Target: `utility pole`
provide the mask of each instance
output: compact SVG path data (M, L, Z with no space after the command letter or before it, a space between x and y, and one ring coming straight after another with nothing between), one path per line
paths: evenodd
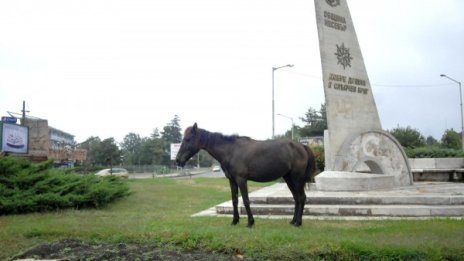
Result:
M283 66L277 67L272 67L272 139L276 138L275 137L275 109L274 92L274 72L279 69L286 67L292 67L295 65L291 64L288 64Z
M461 123L461 149L464 150L464 117L463 106L462 95L462 91L461 82L454 79L444 74L442 74L439 76L447 78L452 81L458 84L459 88L460 96L460 105Z
M22 112L22 114L21 125L25 125L26 112L30 112L28 111L26 111L25 105L25 101L23 101Z

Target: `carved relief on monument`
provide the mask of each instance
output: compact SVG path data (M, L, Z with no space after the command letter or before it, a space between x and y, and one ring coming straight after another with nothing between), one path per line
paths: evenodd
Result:
M342 65L344 70L347 68L345 67L351 67L351 61L353 58L350 53L350 49L346 48L343 42L340 46L338 45L336 45L336 49L337 49L336 53L334 53L338 61L337 65L338 64Z
M336 7L336 6L340 5L340 0L326 0L326 3L332 7Z

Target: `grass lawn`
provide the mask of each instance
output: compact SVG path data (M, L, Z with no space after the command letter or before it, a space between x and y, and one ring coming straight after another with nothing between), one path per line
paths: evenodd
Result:
M246 216L242 217L241 222L238 226L230 226L231 218L192 218L191 215L214 205L230 199L229 185L226 179L187 179L183 180L163 179L128 180L132 193L131 195L103 209L76 210L20 215L0 216L0 260L6 260L10 257L35 245L66 238L73 238L111 243L121 242L128 243L139 243L151 245L184 249L196 249L233 255L238 254L251 258L277 260L349 259L440 260L446 259L464 260L464 220L382 221L332 221L304 220L302 228L294 228L288 224L289 220L277 220L257 219L254 229L246 229ZM249 183L252 190L269 184Z

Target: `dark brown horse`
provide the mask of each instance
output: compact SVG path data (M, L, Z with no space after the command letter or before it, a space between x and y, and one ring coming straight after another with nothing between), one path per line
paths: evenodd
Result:
M238 203L238 190L239 188L248 216L248 227L253 227L254 219L250 207L248 195L247 181L268 182L283 177L292 193L295 203L294 215L291 224L299 227L302 223L302 216L306 198L304 188L305 182L309 181L315 170L315 159L311 150L307 147L295 142L287 140L279 140L257 141L247 137L235 136L226 136L219 133L214 133L198 128L196 122L192 127L188 127L185 131L183 140L176 159L177 164L182 167L193 156L201 149L205 150L220 163L221 167L229 181L232 194L233 210L233 226L239 222Z

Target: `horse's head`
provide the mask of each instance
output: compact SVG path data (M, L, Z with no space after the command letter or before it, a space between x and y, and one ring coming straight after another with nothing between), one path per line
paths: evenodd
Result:
M197 153L200 149L200 136L198 132L198 128L196 122L193 126L189 127L185 130L184 137L177 155L176 158L177 165L182 167L185 166L186 162Z

